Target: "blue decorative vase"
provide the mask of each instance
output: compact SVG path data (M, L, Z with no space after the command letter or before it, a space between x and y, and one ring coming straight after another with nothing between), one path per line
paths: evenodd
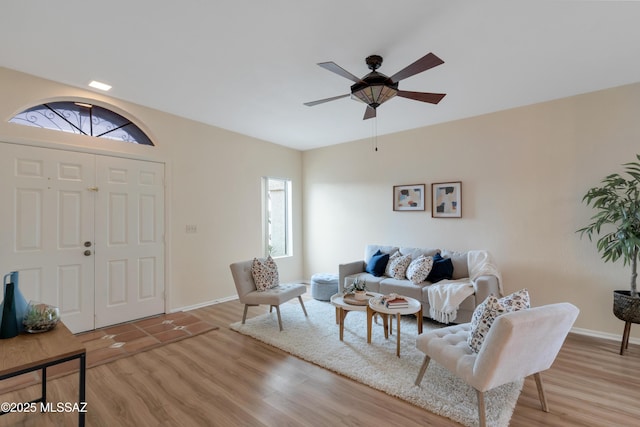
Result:
M14 283L9 283L5 285L5 289L2 314L2 322L0 325L0 339L12 338L18 335L18 325L15 308L14 293Z
M19 273L15 271L5 275L3 280L4 286L4 298L2 303L0 303L0 339L5 338L10 338L24 331L23 320L28 304L18 287ZM16 326L14 327L14 322Z

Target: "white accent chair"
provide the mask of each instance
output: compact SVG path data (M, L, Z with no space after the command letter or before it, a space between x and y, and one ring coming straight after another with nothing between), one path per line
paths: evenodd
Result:
M301 296L306 292L306 285L302 284L281 284L277 287L263 291L258 291L254 282L252 272L252 266L253 260L231 263L230 268L238 294L240 302L244 304L244 311L242 320L242 324L245 324L248 308L249 306L270 305L270 313L275 306L280 330L281 332L283 329L279 305L297 297L306 317L307 313Z
M481 427L486 425L484 397L483 393L494 388L526 377L533 374L536 381L539 397L543 411L549 412L540 373L550 368L561 348L579 312L578 308L569 303L557 303L503 314L495 319L478 353L474 353L466 342L471 329L470 323L455 325L427 332L417 336L416 347L426 355L415 382L419 387L431 359L443 366L477 390L479 421Z

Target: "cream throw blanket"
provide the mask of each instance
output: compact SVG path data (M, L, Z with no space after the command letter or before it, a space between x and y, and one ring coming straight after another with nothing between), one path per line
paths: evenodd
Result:
M447 324L453 321L457 316L457 310L462 301L474 293L474 289L473 285L468 278L456 280L443 280L437 283L428 286L428 296L430 307L430 317L439 322Z
M500 274L490 255L487 251L476 250L467 252L467 260L470 277L456 280L443 280L427 287L430 310L430 317L439 322L444 323L450 323L455 320L459 306L464 300L475 292L474 283L477 278L484 275L493 275L497 277L500 291L502 294L502 282Z
M492 275L497 277L500 294L504 294L502 284L502 279L499 271L490 253L485 250L472 250L467 253L467 257L470 279L475 282L478 277L486 275Z

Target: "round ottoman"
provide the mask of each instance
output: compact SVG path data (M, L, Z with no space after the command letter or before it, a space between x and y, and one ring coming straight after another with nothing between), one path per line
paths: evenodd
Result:
M338 291L338 275L326 273L321 273L315 274L311 277L311 293L313 298L317 300L329 301L332 295L336 294Z

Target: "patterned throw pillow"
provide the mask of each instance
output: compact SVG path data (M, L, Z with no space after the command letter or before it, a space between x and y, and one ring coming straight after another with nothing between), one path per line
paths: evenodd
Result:
M417 285L425 280L429 274L432 268L433 264L433 258L429 256L422 255L412 261L407 269L407 278Z
M475 353L479 352L483 342L488 333L491 326L497 317L505 313L530 308L530 298L527 289L523 289L512 294L499 299L491 295L475 308L471 321L471 330L467 339L468 344Z
M264 291L279 286L279 278L277 266L275 262L270 255L265 259L254 258L252 265L252 274L256 287L258 291Z
M401 280L405 279L407 270L411 262L411 255L402 255L395 258L393 262L389 260L391 277Z
M385 268L385 271L384 275L389 277L393 277L392 265L401 255L399 251L396 251L391 255Z

